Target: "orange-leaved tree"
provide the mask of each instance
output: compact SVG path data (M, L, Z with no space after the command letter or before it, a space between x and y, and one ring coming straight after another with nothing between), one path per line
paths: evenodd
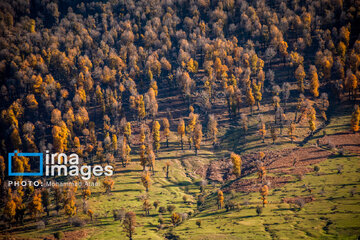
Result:
M217 195L217 199L218 209L222 209L224 204L224 199L223 192L220 190L219 190Z
M351 122L351 130L355 133L359 131L360 114L360 109L358 105L355 105L354 111L352 115Z
M262 202L263 203L263 207L265 207L265 203L266 204L268 203L267 198L267 197L269 190L267 185L263 185L260 189L260 193Z
M178 131L178 133L180 136L181 149L183 150L183 138L185 135L185 123L183 119L180 119L180 120L177 131Z

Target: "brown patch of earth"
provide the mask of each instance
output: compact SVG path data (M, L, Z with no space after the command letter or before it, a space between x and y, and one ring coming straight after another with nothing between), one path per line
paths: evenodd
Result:
M302 197L288 198L283 198L282 201L283 203L294 204L296 204L294 203L298 200L303 200L305 204L306 203L309 203L316 200L315 199L313 196L304 196L306 197Z
M339 149L343 149L344 151L356 154L360 154L360 134L356 134L347 132L341 132L336 134L325 136L320 139L319 140L319 144L324 145L333 146Z
M286 149L278 151L265 151L265 157L261 162L259 159L259 153L253 153L242 155L242 178L258 171L258 165L261 164L266 167L268 174L266 178L266 183L272 188L277 188L282 186L293 179L293 176L288 175L302 175L313 170L310 166L325 160L332 154L331 152L317 147L306 147L302 148ZM232 181L229 185L224 188L225 192L234 189L238 191L249 192L258 191L262 183L259 179L255 178L249 179L236 179L235 175L232 172L232 161L228 158L226 158L210 162L206 170L201 167L197 173L208 180L222 183L226 181ZM276 174L276 176L269 176L269 174Z
M88 236L88 231L87 231L83 229L81 230L77 230L73 231L63 232L64 234L63 240L76 240L83 239ZM55 240L55 237L52 235L50 235L43 239L54 240Z

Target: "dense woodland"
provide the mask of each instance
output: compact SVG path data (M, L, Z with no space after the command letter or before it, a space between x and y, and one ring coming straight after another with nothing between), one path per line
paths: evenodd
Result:
M360 0L273 0L201 0L197 1L175 0L120 0L87 2L66 0L7 0L0 3L0 75L1 99L0 134L1 197L0 202L4 228L8 228L30 216L37 217L53 211L71 217L78 213L75 198L80 195L84 203L83 209L92 219L94 211L85 204L91 193L90 189L59 188L7 187L6 180L22 180L23 177L7 177L7 154L16 150L20 152L76 152L81 158L82 164L111 164L122 170L130 164L142 165L143 173L139 178L147 191L151 191L151 177L156 174L157 153L169 146L169 134L175 134L182 149L191 149L196 157L205 140L211 142L214 149L221 148L218 137L219 128L230 125L241 128L244 139L251 135L257 135L265 142L276 142L283 131L294 142L298 125L306 125L308 137L328 122L331 107L346 102L354 106L350 131L359 132L360 109L357 105L359 100L360 56L359 20ZM37 166L25 157L14 157L14 172L26 172ZM122 225L131 240L135 227L135 213L127 212ZM241 177L241 152L227 154L233 164L233 173L237 179ZM170 97L178 94L184 103L179 105L158 101L160 96ZM115 181L110 177L101 180L106 192L110 193ZM268 187L265 180L260 190L263 205L267 204ZM248 131L248 119L255 116L258 120L257 131ZM259 163L258 175L261 182L266 174L266 168ZM217 194L219 209L224 207L223 193L220 189ZM182 219L175 211L171 216L172 224L177 225ZM262 118L265 103L271 116L271 120ZM149 215L150 202L145 200L142 207ZM170 160L165 170L168 178Z

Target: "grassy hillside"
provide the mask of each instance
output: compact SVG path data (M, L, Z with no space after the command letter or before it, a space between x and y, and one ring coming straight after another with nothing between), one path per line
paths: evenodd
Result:
M206 168L207 164L222 157L228 157L228 143L223 141L222 150L213 151L210 143L204 146L196 157L192 150L181 151L176 134L171 134L169 148L163 144L161 150L157 155L155 176L151 176L152 184L147 194L140 180L142 169L135 154L128 168L123 169L119 164L115 178L115 184L111 194L105 194L103 186L93 187L89 204L95 213L94 221L90 221L89 217L81 213L81 198L79 193L78 200L79 216L87 221L86 226L81 228L70 227L64 217L50 217L44 230L33 230L37 225L31 222L13 229L12 236L37 239L45 237L51 237L54 232L63 231L66 237L70 239L80 235L82 239L126 239L120 220L115 221L113 217L113 209L133 210L137 216L137 224L135 239L164 239L164 236L175 239L299 239L304 238L327 239L356 239L360 232L360 200L359 187L360 175L359 156L352 151L360 146L354 145L354 149L346 150L346 146L337 145L337 148L345 147L343 155L339 155L336 151L325 146L318 146L319 151L326 151L328 158L317 164L319 171L315 173L313 165L306 165L303 174L296 171L297 167L282 169L269 167L268 177L272 179L283 177L288 179L281 187L269 185L268 203L259 216L256 211L256 206L262 206L258 190L242 191L225 191L225 202L232 201L240 205L236 210L217 209L216 201L217 189L225 188L234 181L220 182L210 182L205 188L205 203L197 208L197 197L200 193L199 181L203 178L195 170ZM349 122L348 114L334 114L326 127L301 148L304 151L315 144L317 139L323 138L324 130L329 138L334 137L347 130L349 126L341 123ZM166 207L174 204L174 212L186 213L190 216L178 226L173 227L169 212L158 214L159 207ZM266 151L276 151L286 147L293 149L297 144L272 145L268 138L265 145L256 140L244 145L259 147L251 151L258 151L266 146ZM149 216L145 216L141 206L146 197L150 202L159 201L157 209L151 208ZM230 134L222 138L226 139L236 138L240 127L234 127ZM169 180L163 170L166 161L171 161ZM306 200L301 208L290 200L307 199L312 196L311 201ZM258 183L256 172L243 177L255 181L255 190ZM163 218L164 222L160 228L159 218ZM186 204L183 199L184 195L188 196ZM200 227L195 223L201 221Z

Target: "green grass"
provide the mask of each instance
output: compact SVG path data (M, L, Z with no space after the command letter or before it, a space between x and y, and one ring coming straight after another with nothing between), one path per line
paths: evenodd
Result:
M214 151L210 142L205 138L197 157L192 150L188 150L188 145L184 145L185 150L181 151L178 138L175 133L171 133L169 149L163 143L156 161L156 174L152 177L152 186L147 194L140 180L142 169L138 162L137 147L132 145L132 163L125 169L118 165L116 170L120 172L114 176L115 184L111 194L104 194L104 190L101 186L91 188L92 195L89 201L90 208L94 210L96 216L94 221L90 222L88 216L82 214L80 195L77 200L79 216L89 221L84 228L75 228L68 225L63 213L59 217L53 216L49 221L48 228L41 230L35 230L35 222L27 220L23 228L19 227L13 228L12 235L21 238L43 238L59 231L71 231L82 230L87 233L85 239L126 239L120 221L113 221L112 210L123 208L136 213L138 225L136 229L135 240L146 239L164 239L164 235L171 233L178 236L182 239L196 240L241 239L356 239L360 234L360 174L359 157L347 153L343 156L333 156L317 165L321 168L318 174L311 170L300 181L293 175L292 180L280 189L270 189L268 199L269 203L258 217L256 213L256 206L261 205L259 192L237 192L233 201L241 204L240 209L227 212L223 209L218 210L216 204L216 192L222 186L218 184L211 184L206 187L207 198L204 205L199 212L196 206L197 196L201 193L198 184L201 177L195 173L196 169L212 161L228 155L230 151L245 152L255 152L263 150L277 150L285 148L293 148L309 134L306 123L298 127L296 131L298 138L296 142L292 144L288 138L286 129L275 145L271 144L271 139L267 138L264 145L257 133L257 121L254 115L250 120L249 128L250 132L244 143L241 139L242 131L240 125L236 124L227 128L220 128L221 149ZM193 216L176 227L171 226L169 213L163 214L165 222L162 230L158 230L159 212L153 208L150 212L150 216L145 216L142 207L142 200L146 195L152 204L156 200L160 200L160 206L176 205L175 212L183 213L194 212ZM350 108L346 108L344 113L334 115L329 124L325 129L328 135L349 130L349 114ZM310 196L314 197L315 201L308 203L299 211L295 206L282 202L283 198ZM170 178L166 180L165 173L162 169L167 161L171 161ZM324 135L320 130L306 145L314 145L316 140ZM182 197L188 194L191 203L184 203ZM267 121L271 120L271 113L263 115ZM336 173L339 165L343 166L342 174ZM196 220L201 220L202 224L200 228L196 225ZM268 172L268 176L278 176L278 173ZM245 178L255 178L257 174L251 174ZM311 194L306 190L305 185L311 188ZM230 194L225 194L225 199L230 199ZM355 193L352 197L351 191Z
M359 181L360 177L354 165L358 164L360 158L355 156L344 158L334 158L319 164L320 168L319 175L313 172L305 175L303 180L292 183L286 184L285 187L276 191L272 190L269 194L269 203L265 208L261 216L257 216L255 209L257 205L261 205L259 193L238 193L234 201L243 203L245 199L251 204L247 205L242 205L240 209L228 212L216 209L214 198L210 200L209 208L197 215L192 219L175 228L175 232L184 239L215 239L220 236L226 239L258 239L262 238L269 239L298 239L305 238L328 239L356 239L360 232L360 196L357 188L356 193L352 198L350 195L350 190L359 186ZM293 206L281 202L282 196L308 196L313 195L316 200L307 204L299 211ZM336 166L343 163L344 167L342 174L337 174ZM312 194L304 190L303 184L311 185ZM199 218L202 222L202 227L198 228L195 223ZM325 232L324 228L330 219L332 223ZM321 192L324 186L324 193Z

